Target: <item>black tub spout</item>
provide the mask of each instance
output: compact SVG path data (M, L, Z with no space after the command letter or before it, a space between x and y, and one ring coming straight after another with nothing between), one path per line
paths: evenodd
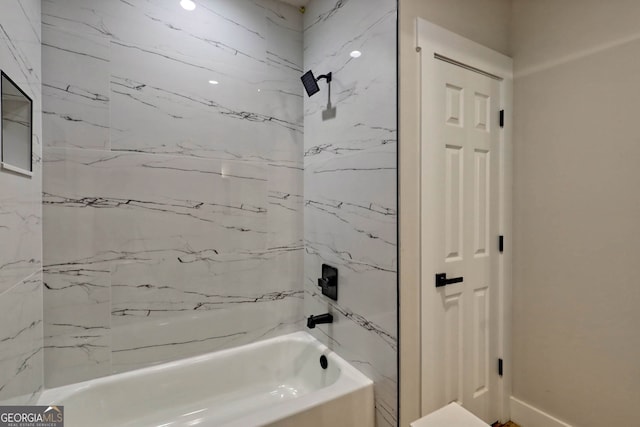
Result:
M314 315L309 316L307 320L307 327L311 329L316 328L314 327L318 324L324 324L333 323L333 316L329 313L325 313L327 314L322 314L314 316Z

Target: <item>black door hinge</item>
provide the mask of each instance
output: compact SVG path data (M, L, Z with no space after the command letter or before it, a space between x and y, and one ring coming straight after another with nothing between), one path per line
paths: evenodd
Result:
M498 374L501 378L503 375L503 359L499 358L498 361Z
M498 241L498 249L500 253L503 253L504 251L504 236L500 235Z
M502 129L504 126L504 110L500 110L499 117L499 125Z

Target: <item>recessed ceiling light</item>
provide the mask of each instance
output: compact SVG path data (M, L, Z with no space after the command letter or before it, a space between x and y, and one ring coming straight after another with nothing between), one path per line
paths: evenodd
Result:
M209 83L213 85L218 85L219 83L218 81L214 80L209 80Z
M180 3L180 4L184 9L188 11L192 11L196 8L196 4L191 0L181 0Z
M351 52L350 55L352 58L358 58L363 54L359 51L357 50L355 50Z

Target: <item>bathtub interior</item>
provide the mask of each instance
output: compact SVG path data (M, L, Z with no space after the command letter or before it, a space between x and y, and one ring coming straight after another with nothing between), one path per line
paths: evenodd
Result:
M278 338L241 347L112 376L104 379L61 388L44 394L42 404L64 404L68 425L121 426L221 425L249 414L258 412L329 387L337 382L344 370L338 357L305 333L295 333L283 338ZM325 370L320 365L319 359L324 354L329 355L329 364Z

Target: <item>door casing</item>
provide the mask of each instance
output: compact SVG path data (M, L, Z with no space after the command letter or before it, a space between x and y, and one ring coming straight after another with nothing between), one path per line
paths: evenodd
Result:
M421 76L434 76L435 55L451 59L472 68L501 78L500 87L501 96L500 105L504 112L504 127L501 132L499 146L500 152L498 202L498 234L504 236L504 251L498 257L497 289L499 293L498 304L498 354L503 360L503 375L499 380L496 394L501 422L508 422L511 391L511 371L510 367L511 355L511 294L512 224L512 138L513 72L512 59L477 43L444 29L421 18L416 18L417 32L416 49L421 57ZM438 185L437 180L430 179L425 168L421 167L420 175L421 187L421 212L428 211L429 196L434 192L433 185ZM425 125L424 113L430 110L430 98L421 95L421 131L420 143L423 148L430 141L425 141L426 134L422 130ZM421 265L421 286L433 285L432 272ZM423 225L421 216L421 249L430 243L427 223ZM421 163L425 164L424 157L429 153L421 148ZM421 292L421 305L425 306L427 296ZM421 263L425 262L421 254ZM422 353L422 344L419 348Z

